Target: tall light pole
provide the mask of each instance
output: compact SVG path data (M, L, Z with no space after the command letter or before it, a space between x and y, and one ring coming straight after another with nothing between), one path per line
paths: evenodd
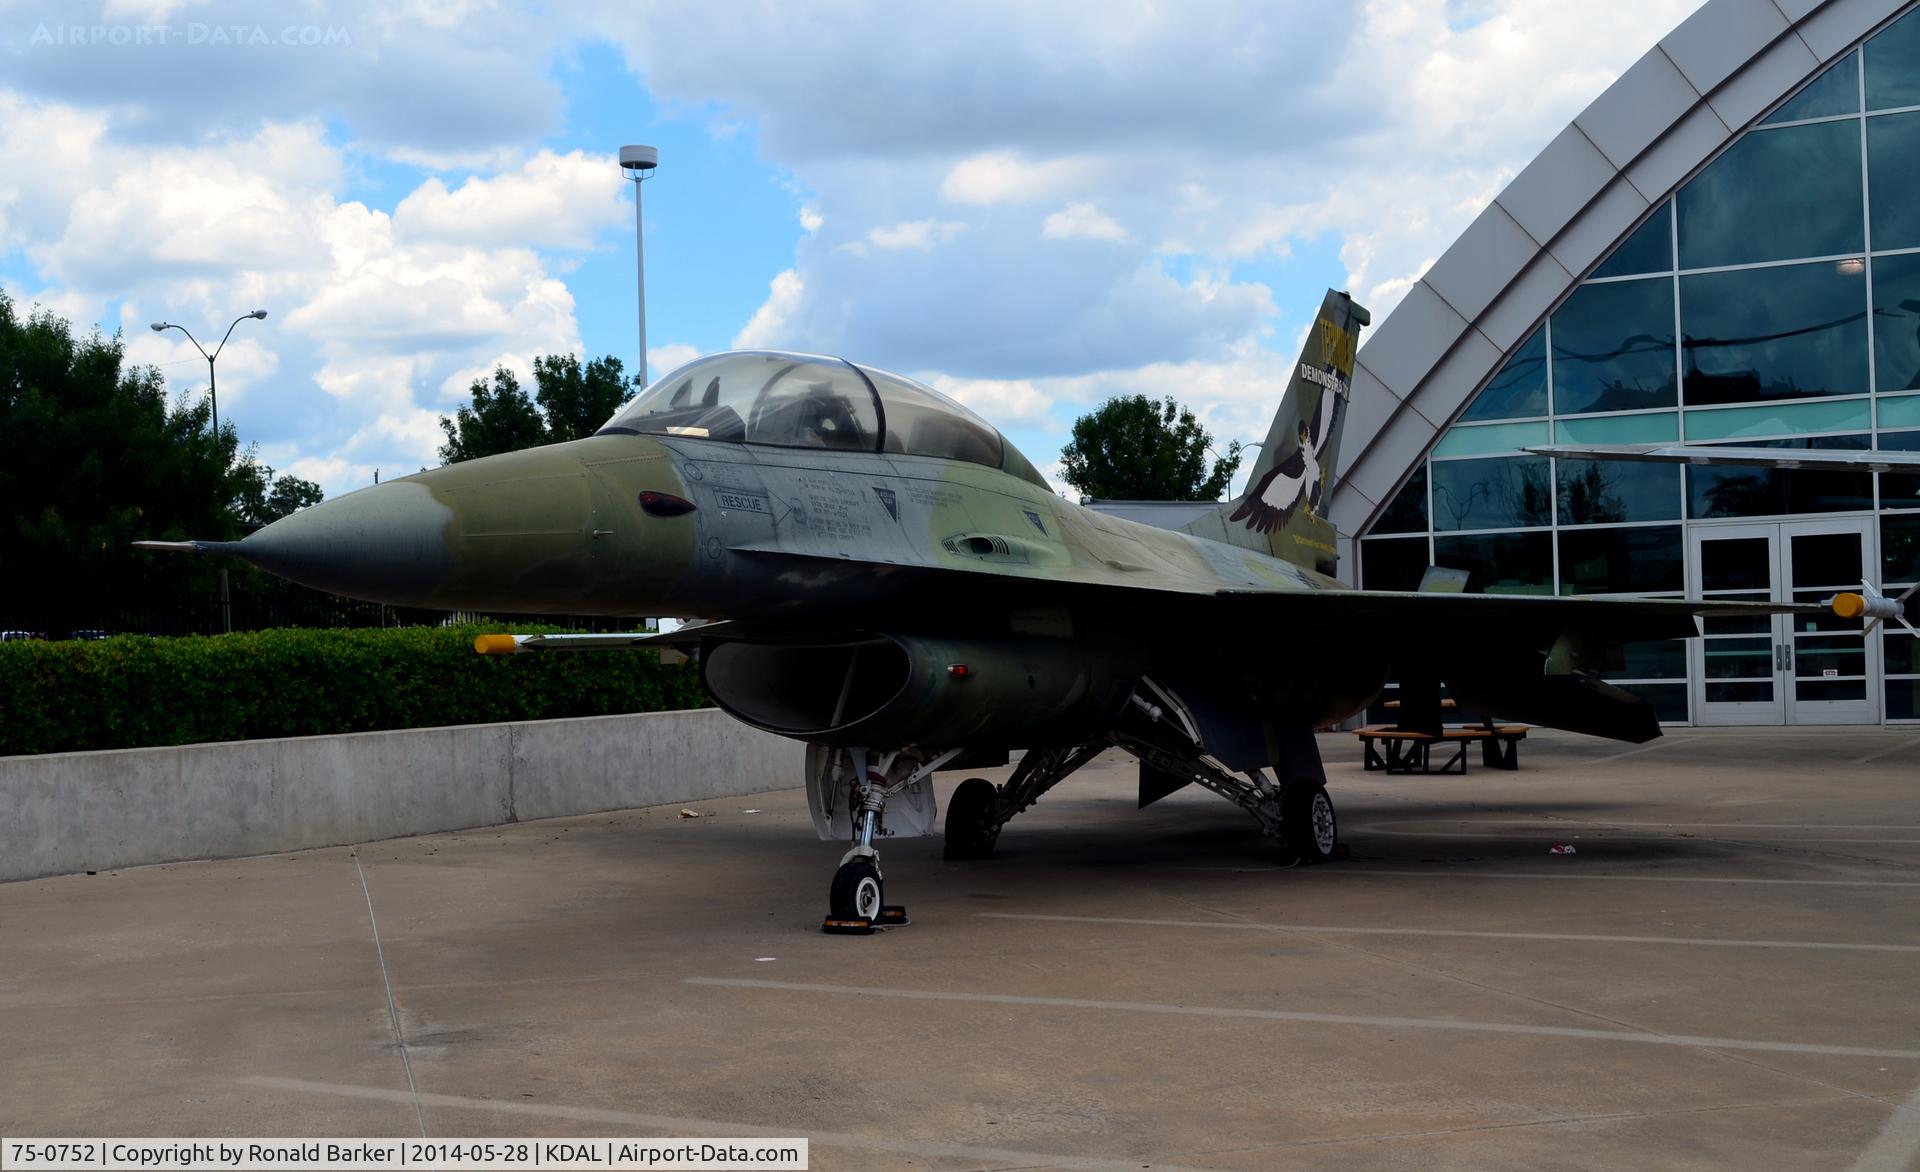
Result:
M268 315L264 309L257 309L234 319L220 343L210 355L185 327L174 323L162 322L151 323L151 327L156 333L175 328L186 335L207 360L209 366L210 394L213 428L217 442L219 431L217 404L217 390L215 384L215 361L234 329L240 321L252 319L264 320Z
M636 217L636 260L638 285L639 373L638 384L644 387L647 383L646 313L641 185L658 165L658 149L647 145L627 145L620 148L618 155L620 166L634 185Z
M209 389L214 437L217 449L220 441L217 407L217 390L214 373L216 359L240 321L252 319L265 320L268 311L257 309L235 319L213 352L209 354L185 327L174 323L162 322L151 323L151 327L156 333L175 328L185 335L207 360L209 367ZM225 632L231 633L231 605L228 569L224 563L220 568L220 599Z

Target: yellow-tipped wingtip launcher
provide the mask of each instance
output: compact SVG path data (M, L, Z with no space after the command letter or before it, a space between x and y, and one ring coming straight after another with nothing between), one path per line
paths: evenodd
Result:
M520 650L519 638L511 634L495 633L478 635L474 642L474 650L481 655L508 655L516 653Z

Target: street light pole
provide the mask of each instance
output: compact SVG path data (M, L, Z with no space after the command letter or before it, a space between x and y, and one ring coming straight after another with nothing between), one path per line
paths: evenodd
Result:
M213 352L209 354L186 328L175 323L163 322L152 323L151 328L157 333L170 329L176 329L183 333L209 363L209 387L213 430L217 441L219 434L217 406L217 386L215 380L215 362L231 334L240 321L251 319L264 320L268 315L264 309L256 309L235 319Z
M620 166L634 185L636 217L636 256L638 291L639 385L645 387L647 380L646 311L644 273L644 257L641 185L658 165L658 149L645 145L628 145L620 148L618 155Z
M151 323L151 329L157 333L170 329L176 329L183 333L209 363L209 392L212 411L212 425L216 446L220 443L215 372L216 359L240 321L252 319L265 320L268 311L257 309L234 319L219 344L210 355L185 327L174 323L162 322ZM231 633L231 605L228 569L223 563L220 569L220 597L224 631Z

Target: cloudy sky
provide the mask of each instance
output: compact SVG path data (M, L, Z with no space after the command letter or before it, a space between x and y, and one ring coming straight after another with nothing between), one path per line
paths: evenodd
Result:
M1314 0L895 3L822 0L518 5L442 0L247 5L176 0L0 4L0 289L87 326L124 333L131 360L159 365L177 392L202 393L206 366L179 334L154 335L147 322L179 320L211 346L234 316L259 306L271 317L243 323L220 360L220 409L268 463L340 491L437 462L438 426L477 374L560 350L634 358L633 204L612 155L623 142L657 144L663 164L644 192L652 372L736 344L829 352L907 372L947 389L994 420L1050 475L1073 418L1113 393L1170 394L1196 407L1220 439L1260 437L1308 318L1328 285L1350 289L1380 317L1510 176L1699 0L1375 0L1343 6Z

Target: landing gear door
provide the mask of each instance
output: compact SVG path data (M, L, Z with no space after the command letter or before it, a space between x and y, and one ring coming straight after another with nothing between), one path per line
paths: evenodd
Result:
M853 789L853 772L850 758L846 750L809 744L806 758L808 807L817 836L824 841L848 841L853 838L852 809L857 802ZM931 775L895 793L887 800L882 825L887 837L930 836L937 833L938 807Z

